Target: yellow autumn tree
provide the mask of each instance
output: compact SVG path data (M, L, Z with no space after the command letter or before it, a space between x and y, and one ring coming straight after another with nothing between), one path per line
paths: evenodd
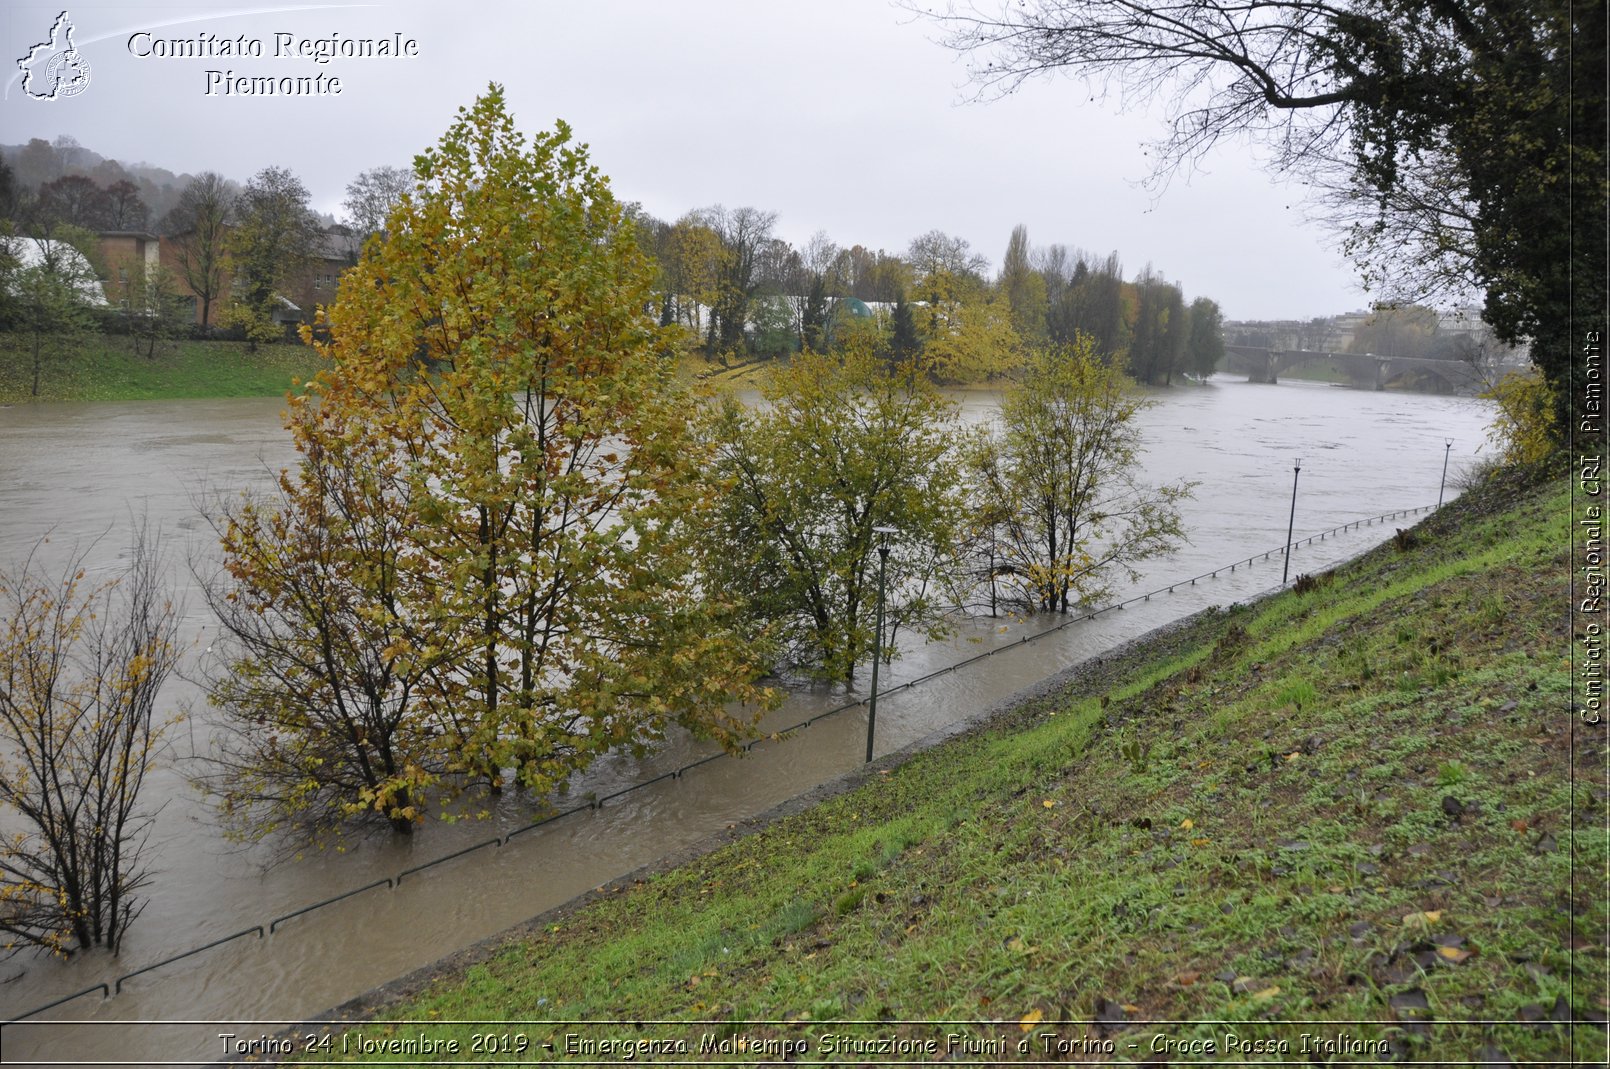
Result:
M97 946L116 952L128 926L143 908L142 890L150 877L142 858L152 815L140 807L140 792L167 723L158 717L158 698L179 657L178 608L166 594L159 538L142 524L136 528L124 573L104 583L87 578L86 551L74 552L57 572L41 564L45 543L37 544L19 568L0 574L0 828L0 957L28 946L65 954Z
M351 814L366 804L401 827L421 817L428 797L477 783L496 791L509 779L542 795L608 750L651 746L673 723L735 747L754 721L729 709L768 698L756 683L763 660L733 625L733 607L705 596L692 547L714 508L699 446L651 317L652 271L606 181L564 124L528 139L518 131L495 85L415 162L415 190L398 204L359 264L345 275L320 348L329 363L291 419L305 470L333 452L342 460L302 495L283 495L272 524L259 526L271 543L331 503L316 484L359 482L337 562L363 658L397 669L382 685L387 709L407 706L397 728L416 750L402 766L404 792L352 783L334 795L303 788L297 798L323 797L315 809ZM254 703L240 707L246 735L260 737L263 716L302 740L319 738L353 756L376 739L319 730ZM230 563L237 596L272 596L273 579L252 569L257 533L233 524ZM247 823L298 817L282 795ZM251 810L255 796L224 790L225 803ZM263 653L247 653L245 670L264 671ZM303 631L327 626L316 608ZM331 763L303 769L309 785Z
M987 382L1004 376L1022 364L1021 340L1013 325L1012 308L1005 297L991 293L977 280L940 268L928 274L915 290L924 305L914 316L922 343L922 363L938 382L959 384Z

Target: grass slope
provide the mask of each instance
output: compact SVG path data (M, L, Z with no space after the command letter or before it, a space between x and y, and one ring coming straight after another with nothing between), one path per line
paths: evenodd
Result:
M27 338L20 335L0 335L0 404L40 401L109 401L210 398L284 395L294 378L309 379L320 364L313 351L300 345L282 344L260 347L256 353L248 352L244 343L185 341L160 349L152 359L132 352L129 338L90 335L72 358L48 361L42 369L39 398L31 398L32 370Z
M1146 1059L1164 1035L1176 1059L1281 1057L1289 1061L1602 1059L1605 980L1603 737L1570 731L1567 494L1559 481L1527 490L1489 488L1464 497L1414 530L1411 546L1384 545L1313 590L1209 615L1184 632L1076 675L1066 689L685 866L605 894L388 1012L394 1020L443 1020L427 1034L463 1043L487 1029L444 1022L511 1020L564 1061L564 1034L689 1040L693 1059L733 1060L732 1048L699 1054L700 1037L807 1041L804 1059L837 1064L890 1060L885 1054L821 1053L822 1033L936 1040L944 1061L946 1033L972 1037L978 1046L951 1045L949 1059L1011 1063L1023 1038L1037 1059ZM611 1030L545 1022L637 1019L672 1022ZM364 1026L369 1038L419 1036L420 1025ZM1226 1049L1225 1036L1288 1047ZM1047 1054L1043 1032L1074 1046Z

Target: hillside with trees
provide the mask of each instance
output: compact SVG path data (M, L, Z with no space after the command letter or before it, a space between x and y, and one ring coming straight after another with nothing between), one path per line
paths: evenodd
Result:
M623 210L654 271L646 309L681 350L724 368L799 353L867 349L889 363L920 359L941 383L994 382L1015 375L1032 349L1092 338L1097 356L1148 384L1163 385L1210 373L1216 358L1217 304L1205 296L1192 299L1149 265L1127 278L1118 252L1095 254L1067 245L1034 246L1021 225L1008 236L998 271L968 240L933 228L896 251L841 244L820 230L798 248L777 235L778 214L755 206L708 205L666 222L629 203ZM291 169L270 165L244 181L211 171L193 175L108 159L65 137L0 148L0 207L13 241L48 240L62 227L72 227L115 306L128 314L184 304L193 332L263 343L284 336L334 298L334 277L356 262L366 239L383 232L387 214L416 188L412 172L389 164L362 171L347 186L340 223L312 211L310 192ZM149 235L159 239L161 270L135 278L108 253L109 234ZM175 314L160 336L182 332L185 316ZM17 313L0 309L0 317L15 326Z

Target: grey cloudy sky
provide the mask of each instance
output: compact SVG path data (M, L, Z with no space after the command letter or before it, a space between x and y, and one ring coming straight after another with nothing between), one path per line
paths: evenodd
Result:
M1062 243L1103 254L1116 248L1130 277L1148 263L1192 297L1213 296L1230 319L1307 317L1359 308L1367 301L1328 234L1302 220L1301 190L1272 182L1244 148L1221 150L1157 197L1137 185L1151 168L1142 146L1162 129L1144 110L1123 114L1069 77L1035 81L1008 99L972 104L964 60L937 44L937 29L879 0L437 3L380 2L335 6L72 3L74 42L89 66L89 86L72 98L38 102L21 91L15 60L45 38L63 6L8 2L0 16L7 65L2 142L69 135L101 155L191 172L211 169L241 181L266 165L290 166L306 183L318 208L339 215L345 185L360 170L387 163L403 165L442 134L454 113L494 80L505 85L514 115L527 130L569 121L621 196L668 220L714 202L776 211L779 235L799 244L820 228L838 242L903 252L912 237L934 228L961 235L997 266L1013 226L1025 223L1034 244ZM207 94L209 69L247 76L336 76L342 93L292 98ZM276 54L282 33L291 39L413 38L418 57L313 59ZM152 41L205 36L261 41L262 57L141 57Z

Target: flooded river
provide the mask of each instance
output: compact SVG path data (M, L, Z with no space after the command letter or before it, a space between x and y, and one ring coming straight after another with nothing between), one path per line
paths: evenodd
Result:
M315 856L264 870L267 854L226 843L185 775L183 754L206 749L210 716L193 683L179 680L166 697L194 706L143 796L158 814L151 835L149 901L116 959L94 953L66 963L22 954L0 964L0 1018L6 1019L238 932L250 934L128 979L112 998L90 993L3 1029L4 1058L132 1064L219 1057L218 1031L255 1034L315 1013L527 918L857 766L865 746L865 709L842 711L781 742L763 742L742 759L724 758L396 881L398 874L458 850L501 839L530 824L530 804L511 793L488 821L429 826L408 842L373 839L345 853ZM1285 541L1295 458L1302 457L1295 526L1299 538L1357 519L1436 503L1447 438L1454 439L1450 479L1474 458L1490 415L1487 403L1468 399L1355 391L1303 383L1257 386L1220 378L1210 385L1163 391L1143 418L1149 479L1199 482L1184 511L1191 541L1173 557L1153 562L1136 591L1150 591L1259 554L1257 563L1023 642L1061 619L968 621L953 641L906 649L882 681L890 689L999 646L999 653L879 699L877 750L892 751L960 720L1063 668L1203 607L1248 599L1280 584L1281 559L1260 556ZM89 543L91 568L115 568L132 514L143 513L170 536L175 585L186 602L185 633L205 649L214 627L181 562L217 554L194 503L207 492L261 486L294 457L279 421L279 400L20 405L0 410L0 562L11 563L48 532L53 553ZM675 739L651 758L602 760L572 791L571 798L601 797L686 766L711 752L699 744ZM1379 523L1305 545L1292 555L1293 576L1361 552L1392 532ZM825 687L797 691L763 727L787 728L842 705L856 696ZM996 397L972 392L956 395L969 421L993 419ZM378 881L379 886L267 929L277 918Z

